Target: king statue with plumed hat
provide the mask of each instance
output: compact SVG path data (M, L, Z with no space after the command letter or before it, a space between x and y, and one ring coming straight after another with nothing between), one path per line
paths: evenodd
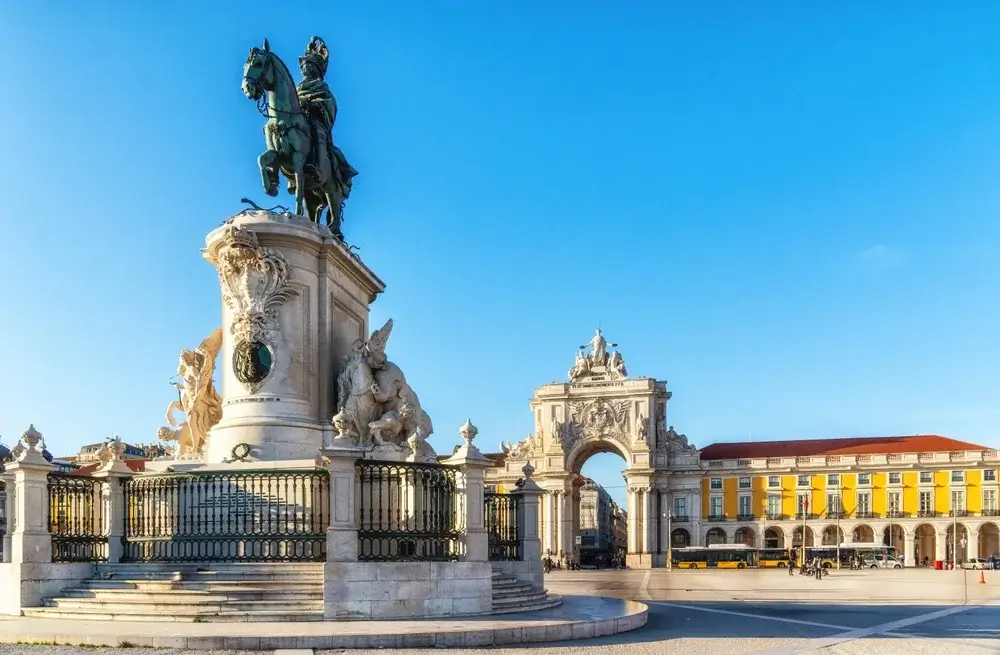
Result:
M337 102L325 80L329 59L329 49L321 37L313 36L307 46L304 54L298 58L302 80L296 89L299 102L303 112L307 114L312 134L312 143L316 145L312 150L308 164L316 174L328 170L339 188L341 197L346 200L349 196L353 178L358 173L347 161L341 150L333 144L332 130L337 116ZM289 180L289 191L294 193L294 180ZM330 208L336 213L339 208Z

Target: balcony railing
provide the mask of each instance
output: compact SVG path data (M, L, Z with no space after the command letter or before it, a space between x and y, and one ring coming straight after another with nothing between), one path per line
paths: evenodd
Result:
M726 516L719 514L711 514L706 518L710 522L721 522L726 520Z
M886 513L886 518L895 519L899 519L908 517L908 513L900 510L891 510Z
M690 517L686 515L673 515L671 518L672 523L686 523L690 522Z
M981 515L988 517L993 517L1000 516L1000 509L993 508L987 509L982 510Z
M746 522L747 521L754 521L756 517L751 512L747 514L737 514L737 520Z
M765 515L766 520L771 521L776 521L787 520L788 516L784 514L767 512Z
M806 512L799 512L795 515L797 520L813 520L818 518L817 514Z
M938 517L938 512L930 510L922 510L917 512L917 518L934 518Z
M969 511L965 510L952 510L948 512L948 517L966 517L970 516Z
M847 514L842 511L830 511L826 512L826 519L842 519L847 518Z
M875 512L865 511L859 511L855 513L855 519L873 519L880 518L880 514Z

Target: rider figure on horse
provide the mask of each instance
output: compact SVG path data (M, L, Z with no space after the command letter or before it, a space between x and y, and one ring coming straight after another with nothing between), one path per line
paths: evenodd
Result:
M322 172L328 171L341 193L341 198L346 200L350 193L353 177L358 173L347 161L340 149L333 144L332 131L337 116L337 106L335 98L325 80L330 52L322 38L314 36L310 41L304 54L298 58L302 80L296 90L301 109L307 115L313 144L307 165L312 176L323 177ZM338 217L341 207L329 207L330 212ZM294 192L294 181L289 179L289 191Z

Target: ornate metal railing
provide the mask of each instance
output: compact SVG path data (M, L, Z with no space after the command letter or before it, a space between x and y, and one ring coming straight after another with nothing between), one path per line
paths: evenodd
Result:
M522 560L520 527L518 523L518 514L521 496L508 494L486 493L484 497L484 515L488 541L489 561L518 561Z
M53 562L102 562L108 559L108 542L101 511L103 481L88 477L51 473L47 480L48 499L47 508L47 522L51 536Z
M358 518L359 561L442 561L457 560L461 553L461 544L456 512L457 485L455 468L443 465L359 460L356 466L358 477Z
M326 533L330 520L329 472L322 470L270 470L262 471L171 474L135 477L124 481L125 520L122 562L195 562L324 561L326 556Z

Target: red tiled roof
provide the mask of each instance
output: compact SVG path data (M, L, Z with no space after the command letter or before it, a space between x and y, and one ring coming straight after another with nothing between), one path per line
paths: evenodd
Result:
M974 451L986 450L986 447L937 435L911 435L902 436L794 440L780 441L718 443L710 445L700 451L700 460L745 459L775 457L802 457L832 455L893 454L931 452Z
M75 476L88 476L94 473L100 465L100 462L95 462L82 467L71 472L70 475ZM145 463L149 460L137 459L123 460L123 462L134 472L141 472L145 471Z

